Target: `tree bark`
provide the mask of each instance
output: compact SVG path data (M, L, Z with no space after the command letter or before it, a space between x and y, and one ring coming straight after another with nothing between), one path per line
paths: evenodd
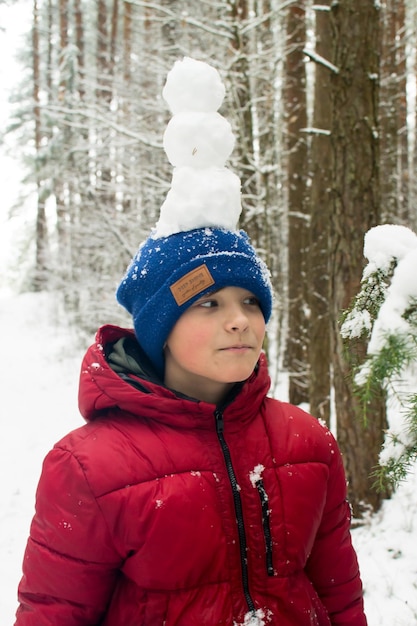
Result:
M383 14L383 28L382 39L383 51L381 65L380 132L381 140L381 196L382 218L384 222L388 222L408 224L409 212L409 193L408 182L409 178L406 85L405 50L405 25L404 4L403 0L387 0Z
M310 412L330 425L330 363L331 359L330 348L329 286L329 228L332 204L331 179L332 154L330 137L331 123L331 98L330 93L331 71L318 61L315 66L314 101L314 113L310 162L312 184L311 189L311 217L309 233L310 241L309 245L308 282L309 287L308 298L310 316L309 327L309 390ZM330 62L332 55L332 44L330 26L330 3L326 5L322 4L316 11L316 54Z
M285 66L285 77L284 100L287 139L288 215L288 333L286 352L286 363L289 373L289 399L294 405L309 401L308 342L308 314L306 309L307 295L306 278L307 268L309 216L307 201L307 150L306 135L301 131L307 127L306 93L306 79L304 49L306 42L305 1L290 5L288 9L286 28L287 34L287 50Z
M354 393L352 379L352 361L364 358L366 346L359 341L356 350L347 355L341 338L339 323L341 312L347 308L359 289L364 264L363 253L363 239L366 232L380 221L378 119L378 85L380 38L379 11L373 0L346 0L331 5L335 70L332 75L332 130L334 199L331 226L331 255L332 341L335 400L337 419L337 437L344 457L349 487L349 494L355 515L359 516L369 506L377 510L383 496L372 490L372 470L377 464L386 424L384 399L381 395L369 409L370 418L366 429L361 421L357 398Z

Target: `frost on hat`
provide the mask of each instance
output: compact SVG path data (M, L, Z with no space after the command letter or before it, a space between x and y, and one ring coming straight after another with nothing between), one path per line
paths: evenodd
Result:
M270 318L272 306L272 290L267 267L257 255L246 233L237 229L241 208L240 179L224 165L234 148L235 138L229 122L217 112L223 101L225 89L217 70L208 64L187 57L177 62L168 74L163 95L173 115L165 131L163 143L168 159L174 167L170 190L161 208L159 220L148 238L140 247L117 290L116 298L132 315L136 337L162 378L164 370L163 346L171 330L182 313L197 299L208 292L228 286L238 286L249 290L258 298L266 321Z

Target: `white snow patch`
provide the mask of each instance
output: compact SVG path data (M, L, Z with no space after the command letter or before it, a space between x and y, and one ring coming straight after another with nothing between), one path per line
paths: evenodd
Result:
M255 613L249 612L245 615L243 623L241 624L234 623L234 626L266 626L267 622L270 622L271 616L268 610L268 618L263 609L258 609Z
M253 470L249 473L249 477L253 487L256 487L256 485L262 478L262 473L265 469L265 467L261 464L259 464L255 466L254 470Z
M409 325L403 315L410 303L410 298L417 298L417 236L415 240L416 245L415 249L409 250L405 256L399 260L394 272L391 283L387 290L386 298L380 309L377 320L375 322L368 348L368 354L377 354L384 343L387 333L404 332L408 331Z
M388 269L393 258L398 259L402 259L411 251L417 249L417 236L408 228L400 225L384 224L372 228L365 234L364 241L364 256L369 260L370 265L367 271L369 272L377 268L384 269Z

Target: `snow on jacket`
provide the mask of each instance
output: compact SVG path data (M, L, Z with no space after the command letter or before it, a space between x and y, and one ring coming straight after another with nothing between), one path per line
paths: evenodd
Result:
M109 325L101 329L83 361L80 382L80 410L88 423L63 438L46 457L38 488L36 510L24 559L16 626L248 626L366 626L356 554L349 539L350 514L341 457L333 436L320 422L297 407L266 397L270 382L263 355L257 370L224 408L178 396L163 386L134 375L122 378L110 367L107 359L108 345L133 333Z

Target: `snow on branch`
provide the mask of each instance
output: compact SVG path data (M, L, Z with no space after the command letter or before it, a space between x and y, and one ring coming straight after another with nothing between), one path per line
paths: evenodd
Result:
M324 57L313 51L309 51L306 47L303 51L303 53L316 63L322 65L330 70L334 73L338 75L340 71L339 68L326 59Z
M381 487L390 482L394 487L405 477L417 457L417 395L415 391L415 383L417 375L417 253L417 235L405 226L384 224L373 228L365 234L364 255L368 260L363 272L360 289L349 310L345 312L341 330L341 336L348 340L364 337L368 339L366 360L354 371L354 380L361 398L365 423L369 402L380 389L386 394L388 426L379 459L380 467L375 473Z
M315 4L312 6L312 10L316 11L329 12L330 12L331 8L329 5L325 5Z
M301 128L300 131L301 132L312 135L322 135L329 136L331 135L331 131L327 129L322 129L314 127L304 127L306 128Z
M65 106L48 104L44 106L44 110L65 116L65 120L62 120L62 124L68 126L75 128L83 128L79 123L78 118L90 119L97 123L100 123L107 127L111 128L121 135L125 136L151 148L162 149L162 143L159 138L154 140L149 135L130 130L127 126L121 125L117 123L112 119L103 115L99 110L92 107L88 108L69 108Z
M181 21L189 25L214 35L223 37L227 39L233 39L233 34L227 31L227 29L221 29L211 25L208 21L201 21L193 18L186 12L181 12ZM158 3L153 3L143 0L129 0L131 4L149 10L153 10L156 14L160 13L174 20L178 18L178 14L170 9Z

